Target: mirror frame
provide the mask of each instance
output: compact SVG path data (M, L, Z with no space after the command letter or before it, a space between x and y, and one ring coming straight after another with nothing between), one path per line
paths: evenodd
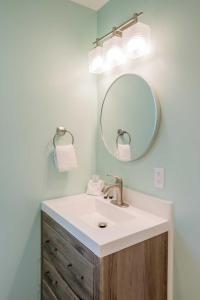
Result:
M151 86L149 82L141 76L135 73L126 73L122 75L121 75L114 80L108 88L105 95L101 105L100 118L100 126L101 138L106 149L114 158L120 162L130 163L131 162L136 161L144 157L148 152L152 146L154 142L158 132L161 118L161 110L160 103L156 94L154 90ZM134 75L140 78L145 81L148 85L152 94L154 104L155 108L155 120L152 134L150 140L150 141L145 150L141 155L136 158L129 161L124 161L120 160L112 153L107 144L103 135L103 126L102 122L103 108L105 104L107 95L114 84L121 78L126 76L129 75Z

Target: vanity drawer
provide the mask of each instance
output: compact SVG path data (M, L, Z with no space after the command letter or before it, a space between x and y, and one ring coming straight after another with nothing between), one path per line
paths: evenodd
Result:
M42 300L58 300L57 298L51 289L45 281L43 279L42 284Z
M46 213L42 212L42 223L46 223L52 228L68 242L72 247L76 249L77 252L81 255L87 260L91 263L94 264L96 263L96 256L84 245L68 232L61 226L56 222L49 216Z
M70 288L67 284L62 278L53 266L45 259L43 261L43 275L42 273L43 279L43 296L42 300L81 300L77 296Z
M77 295L82 299L87 300L93 299L93 285L94 281L93 277L94 271L94 265L88 261L66 240L59 234L50 226L45 222L43 222L43 255L45 259L51 263L73 291Z

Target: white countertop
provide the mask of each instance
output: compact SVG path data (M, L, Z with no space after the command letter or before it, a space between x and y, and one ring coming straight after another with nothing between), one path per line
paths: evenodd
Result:
M132 204L127 208L123 208L115 206L107 199L106 200L102 197L91 196L83 194L65 197L42 202L42 210L46 213L68 231L95 254L100 257L105 256L123 249L168 231L171 227L170 220L166 217L169 215L163 211L170 209L166 201L162 202L162 200L156 198L155 202L153 197L146 195L146 199L142 193L125 190L126 201ZM133 198L137 196L135 203L140 203L145 209L145 202L150 197L149 202L147 206L149 211L135 207ZM100 221L106 222L108 226L102 229L97 226ZM159 215L159 211L161 212L161 216ZM153 210L156 214L152 213Z

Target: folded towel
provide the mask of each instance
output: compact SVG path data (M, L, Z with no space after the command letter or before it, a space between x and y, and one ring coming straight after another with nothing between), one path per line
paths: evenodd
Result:
M119 160L126 161L130 161L131 159L131 148L129 144L119 144L118 142L117 153L117 157Z
M56 165L60 173L61 172L65 172L78 167L77 160L75 150L73 145L71 144L69 145L57 145L55 149L54 156Z

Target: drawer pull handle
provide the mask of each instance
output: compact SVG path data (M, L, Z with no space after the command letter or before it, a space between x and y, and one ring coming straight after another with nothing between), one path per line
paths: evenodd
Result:
M72 264L70 263L66 266L69 268L73 267L72 266Z
M50 271L48 271L44 273L46 274L46 275L49 280L53 286L57 286L58 282L57 280L53 280L50 275Z
M50 240L47 240L44 242L47 246L48 244L49 249L54 251L56 254L58 252L58 248L56 247L51 247L51 245ZM52 248L53 248L53 249L52 250ZM53 256L53 253L52 254Z

